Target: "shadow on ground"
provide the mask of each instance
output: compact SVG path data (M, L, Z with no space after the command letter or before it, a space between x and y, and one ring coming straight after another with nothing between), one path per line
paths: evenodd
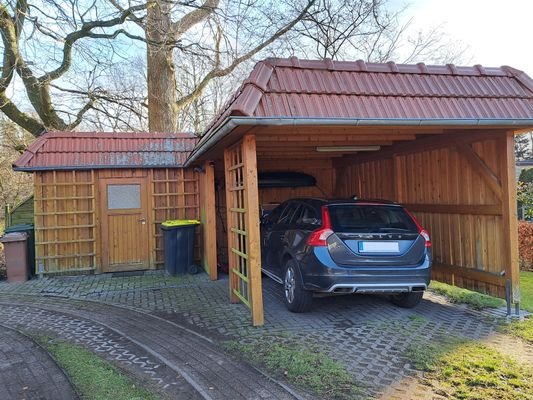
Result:
M315 298L313 310L305 315L287 312L282 300L280 286L267 278L263 279L265 315L265 326L256 328L251 327L249 314L246 306L228 303L228 277L211 283L205 274L170 278L161 272L152 272L139 276L113 277L109 275L81 277L62 277L36 280L21 284L10 285L0 282L0 294L21 294L97 301L144 311L178 323L218 341L237 340L242 343L252 343L259 338L270 337L274 340L295 340L320 347L322 351L345 366L366 389L369 395L376 396L385 392L392 398L395 392L399 397L423 398L427 395L416 379L409 379L417 374L406 354L409 345L414 342L422 345L449 337L483 340L493 335L505 310L477 311L462 305L448 303L443 297L428 292L419 306L410 310L401 309L391 304L386 297L363 295Z

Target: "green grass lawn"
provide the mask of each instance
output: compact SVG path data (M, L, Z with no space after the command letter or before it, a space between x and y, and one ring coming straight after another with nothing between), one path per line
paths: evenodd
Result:
M509 324L504 325L499 328L503 333L508 333L521 338L526 341L533 343L533 316L530 315L522 321L515 321ZM520 276L521 302L521 307L529 312L533 312L533 272L521 271Z
M317 348L302 345L294 341L287 342L273 338L262 338L251 344L241 344L235 341L226 342L225 346L230 352L239 354L253 363L261 365L274 374L282 376L291 383L306 390L310 389L321 398L334 399L354 399L361 398L362 393L361 389L356 383L351 375L338 363L323 353Z
M58 364L62 367L70 378L80 396L84 400L154 400L159 399L159 397L136 385L129 377L122 373L109 363L85 349L81 347L64 342L51 341L47 338L41 338L37 340L54 358Z
M446 297L449 301L457 303L465 303L479 309L488 308L497 308L505 305L504 300L458 287L436 281L432 281L429 287L431 290Z
M413 344L408 350L407 354L417 369L425 372L424 380L432 386L435 392L447 398L460 399L500 399L504 400L533 399L533 371L531 366L521 364L491 348L481 344L456 340L424 346Z
M533 272L525 271L521 271L520 276L521 303L521 307L529 312L533 312Z

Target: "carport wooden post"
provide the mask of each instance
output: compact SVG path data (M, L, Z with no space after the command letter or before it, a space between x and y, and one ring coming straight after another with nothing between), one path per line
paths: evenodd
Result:
M502 184L503 194L502 199L504 236L505 240L506 262L505 268L506 278L511 281L511 301L519 305L520 301L519 276L518 234L517 209L516 176L515 168L514 138L513 131L505 133L502 139L502 155L501 159L502 167Z
M204 270L208 273L211 280L217 280L217 262L216 239L216 221L215 198L214 166L212 162L206 161L203 165L203 171L200 175L200 215L202 226L202 263Z
M227 221L227 228L230 293L230 301L234 303L241 301L250 308L252 316L252 323L255 327L264 323L262 292L260 254L259 206L256 148L255 136L247 135L239 142L225 149L224 156L226 187Z
M262 295L261 266L260 229L259 203L256 146L255 136L251 135L246 135L243 140L244 185L245 189L246 226L248 235L246 236L249 274L249 290L251 298L251 302L252 322L254 326L263 325L264 321L264 315Z

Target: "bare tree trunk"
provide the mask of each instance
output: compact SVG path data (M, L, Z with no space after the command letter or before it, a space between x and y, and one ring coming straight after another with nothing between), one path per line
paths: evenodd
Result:
M172 42L172 33L170 9L170 2L157 0L149 3L147 14L146 34L147 38L147 79L149 132L174 132L177 127L177 115L176 96L177 90L175 78L175 70L172 47L163 43Z

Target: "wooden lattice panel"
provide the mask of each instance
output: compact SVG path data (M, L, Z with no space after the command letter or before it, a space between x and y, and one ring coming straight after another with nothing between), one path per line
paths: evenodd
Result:
M253 325L263 325L263 313L261 279L259 223L259 213L255 138L247 135L242 141L231 147L226 149L224 154L225 164L227 220L228 254L230 281L230 297L233 302L241 301L251 309Z
M190 169L170 169L153 169L151 178L152 182L152 220L155 243L154 255L156 265L163 264L163 239L161 229L161 223L166 220L183 219L200 219L199 198L199 185L197 173ZM200 238L198 230L195 242L195 260L199 260L200 256Z
M95 218L95 183L94 171L49 171L35 174L35 221L36 267L37 273L49 274L82 272L93 271L97 265L97 230Z

